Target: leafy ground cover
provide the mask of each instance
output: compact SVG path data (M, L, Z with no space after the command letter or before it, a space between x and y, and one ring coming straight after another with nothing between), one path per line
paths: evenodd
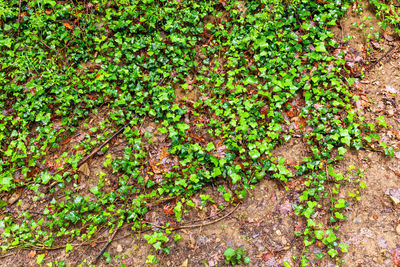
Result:
M347 1L165 1L122 1L70 1L7 1L0 3L1 37L0 153L1 216L0 224L2 255L6 257L18 249L32 249L37 264L64 265L68 258L56 262L46 259L47 252L53 250L73 251L100 241L98 237L106 231L111 235L103 244L109 244L119 231L126 228L133 234L140 233L153 248L147 259L148 263L155 263L169 253L171 246L182 238L176 231L189 226L184 220L187 213L214 208L212 213L230 215L261 180L274 179L286 192L300 188L301 193L293 207L295 212L305 223L294 232L303 241L298 254L283 265L309 265L310 260L326 258L338 264L349 247L339 238L340 227L345 220L349 199L359 200L365 187L362 170L351 165L344 173L337 170L337 165L350 150L371 149L393 157L397 149L379 138L378 131L389 127L383 115L372 119L360 116L357 110L360 96L351 92L357 77L363 77L367 64L345 58L348 54L333 37L331 30L353 2ZM301 139L306 154L298 161L290 161L273 153L294 138ZM393 2L371 2L380 18L388 25L398 26L398 9ZM225 262L233 264L250 260L241 249L229 248ZM77 264L96 264L99 260L112 261L105 245L93 259L81 258ZM210 184L214 186L225 202L215 205L216 199L205 190ZM149 217L149 212L159 207L164 221ZM341 192L342 187L350 186L354 189L345 196ZM200 193L199 203L191 197ZM369 38L380 39L373 34Z

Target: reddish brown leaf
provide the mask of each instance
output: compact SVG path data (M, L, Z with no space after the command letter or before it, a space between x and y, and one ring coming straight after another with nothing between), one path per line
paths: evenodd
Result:
M36 252L37 251L34 250L30 251L30 253L28 255L29 258L34 258L36 254Z
M400 248L397 248L393 250L392 253L392 258L393 256L392 260L395 265L396 266L400 266Z
M225 7L227 5L227 1L223 0L219 0L220 3Z
M73 26L72 26L68 23L67 22L63 22L62 25L64 25L67 29L72 30L73 30Z
M87 95L87 98L91 100L97 100L98 98L98 96L96 95Z
M168 204L163 207L163 212L168 216L170 216L174 214L174 208L170 205Z
M33 167L29 169L31 170L28 172L27 173L26 177L29 178L30 178L37 174L38 172L39 174L39 169L37 167Z
M291 108L291 109L286 112L285 111L286 116L289 116L287 117L292 118L296 116L297 115L294 109Z
M160 157L160 161L161 160L169 156L168 147L162 147L160 155L159 159Z
M263 255L262 258L264 261L267 261L273 258L275 256L271 253L267 253Z

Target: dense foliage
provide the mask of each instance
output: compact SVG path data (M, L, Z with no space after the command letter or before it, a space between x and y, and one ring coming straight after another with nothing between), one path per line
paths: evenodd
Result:
M228 180L229 188L220 185L220 190L228 204L246 198L247 190L262 179L273 177L290 189L290 184L300 179L303 192L295 208L296 214L305 218L306 227L296 234L304 237L304 249L300 258L303 265L307 265L309 256L308 247L317 242L325 248L317 257L339 258L347 249L336 234L341 221L346 219L343 211L347 206L345 199L338 197L341 186L347 182L360 182L361 170L350 170L347 174L335 173L335 164L350 148L359 149L379 138L374 132L374 126L357 116L353 103L358 99L349 92L354 79L348 75L340 55L336 57L329 55L338 45L329 29L345 13L349 3L345 0L328 1L310 0L217 1L167 0L70 1L62 2L48 0L20 1L0 1L1 32L0 118L0 190L9 196L22 188L34 194L32 201L46 204L44 210L14 212L4 199L0 204L4 214L0 215L1 245L3 252L20 247L49 248L65 244L67 250L73 249L73 243L90 241L102 227L107 226L111 232L129 222L135 231L147 227L142 221L152 199L176 195L179 200L173 210L178 223L184 210L195 204L189 198L208 184ZM123 134L127 142L123 157L104 156L104 166L113 171L99 174L98 183L88 194L81 193L76 170L81 159L128 122ZM293 165L274 155L273 150L293 138L301 138L307 146L309 155ZM166 249L168 230L147 235L146 239L157 250ZM148 144L152 144L170 159L171 165L152 161ZM65 143L83 130L87 131L80 145L64 151ZM142 126L150 121L157 125L156 133L165 137L163 142L152 140L155 133L144 131ZM103 118L94 125L87 118L94 114ZM106 176L117 177L112 186L105 183ZM325 218L313 216L316 212L329 215ZM53 156L62 150L55 163ZM150 255L149 262L156 262L154 256Z
M376 16L383 20L379 23L381 23L381 27L385 29L390 26L394 26L394 30L399 36L400 34L400 6L398 5L398 1L392 0L369 0L370 4L376 9Z

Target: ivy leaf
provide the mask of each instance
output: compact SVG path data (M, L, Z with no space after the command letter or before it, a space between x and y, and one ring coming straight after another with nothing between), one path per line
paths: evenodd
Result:
M338 254L337 250L336 250L332 248L332 249L329 250L328 253L332 258L336 257Z
M335 205L335 208L338 209L342 209L348 206L347 202L343 199L339 199Z
M46 184L51 180L52 176L47 172L43 172L41 176L41 180L43 184Z
M230 260L235 254L235 250L233 248L229 247L225 250L224 255L227 260Z
M0 185L2 185L2 189L7 190L8 190L9 186L11 185L12 177L12 176L8 174L10 173L6 173L2 175L0 175Z
M343 243L339 243L338 246L340 248L343 253L349 252L348 251L348 249L349 245Z
M347 151L347 149L343 147L339 147L338 150L339 155L341 155L341 156L345 154Z
M45 257L45 254L39 254L36 259L36 263L39 265L42 263Z
M241 181L241 176L237 175L239 174L233 173L229 176L231 176L232 182L234 184L236 184L240 179Z
M320 240L322 239L324 235L324 231L320 230L315 230L315 237Z
M65 251L66 253L72 250L73 248L73 246L69 243L67 244L66 245Z
M215 148L214 144L211 142L207 144L206 150L209 152L213 151Z
M251 150L249 153L249 154L253 160L254 160L260 157L260 152L258 150L254 149L255 150Z
M315 51L318 52L323 53L328 51L326 50L324 42L319 42L316 44Z

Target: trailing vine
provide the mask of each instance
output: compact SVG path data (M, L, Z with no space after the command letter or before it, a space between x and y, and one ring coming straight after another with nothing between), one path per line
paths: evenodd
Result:
M5 197L0 202L1 247L4 254L13 249L32 247L42 251L64 245L67 252L94 239L104 227L112 233L125 225L136 231L148 231L150 224L144 219L154 199L172 198L178 200L166 213L174 214L179 225L184 211L194 206L191 197L208 185L223 180L229 184L229 189L220 185L219 190L228 204L241 202L259 180L271 178L279 180L288 191L293 180L301 181L302 194L295 206L295 213L306 221L305 228L295 233L303 238L304 247L300 260L302 265L308 265L312 246L317 244L323 248L316 258L329 257L338 262L348 248L337 236L341 223L346 220L345 209L349 202L338 194L345 184L354 183L360 188L348 196L358 199L365 185L362 181L362 171L352 167L347 173L338 173L335 167L348 150L369 147L378 143L375 123L366 122L358 115L354 104L358 97L350 92L355 80L344 66L343 55L333 56L331 52L339 46L329 29L343 16L350 4L348 0L325 1L316 0L210 1L152 1L70 1L66 3L51 0L17 1L10 0L0 3L1 33L0 112L0 191ZM80 161L127 123L123 133L125 144L122 156L115 156L109 144L101 148L104 171L96 174L96 185L85 191L80 185ZM293 138L299 138L307 147L308 156L291 166L284 158L274 155L274 149ZM169 253L170 234L177 243L180 238L173 230L176 226L166 225L144 237L156 250ZM42 210L24 209L23 201L32 201L33 205L45 204ZM32 198L8 202L9 196L21 193ZM202 195L202 206L214 200ZM44 253L37 256L37 264L44 262ZM156 263L156 255L149 255L148 262ZM143 127L154 122L154 132ZM92 116L102 118L93 123Z

